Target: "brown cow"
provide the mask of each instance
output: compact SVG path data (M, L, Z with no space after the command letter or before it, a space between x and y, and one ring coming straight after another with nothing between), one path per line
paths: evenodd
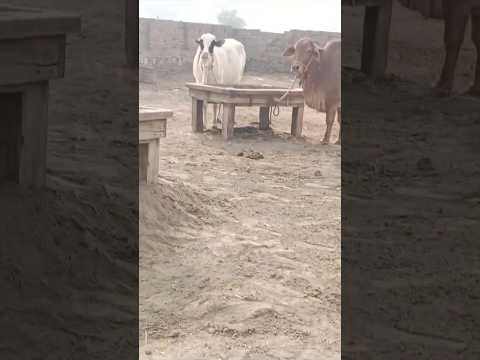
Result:
M480 96L480 0L400 0L401 4L406 7L421 12L425 17L444 19L445 23L444 39L446 54L443 67L440 78L435 88L439 95L450 95L452 91L455 71L460 49L464 39L466 26L470 15L472 19L472 38L477 50L477 56L475 78L474 83L471 88L466 93L470 95Z
M309 38L302 38L296 42L295 46L290 46L283 52L283 56L292 56L292 64L291 69L300 79L300 85L304 91L305 101L306 105L319 111L326 113L326 123L327 127L322 144L329 144L333 124L336 113L339 125L341 126L341 40L331 40L323 47ZM341 130L336 144L340 144L341 140Z

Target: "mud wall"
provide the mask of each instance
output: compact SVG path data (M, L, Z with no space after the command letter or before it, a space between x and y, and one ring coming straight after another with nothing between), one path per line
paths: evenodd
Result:
M263 32L253 29L235 29L228 26L207 24L182 22L141 18L139 26L140 46L140 80L150 82L154 73L158 76L164 73L169 73L181 71L190 71L197 46L194 40L204 33L210 32L220 38L230 37L241 41L246 48L247 58L246 71L269 73L276 72L286 72L290 69L288 63L281 55L284 49L302 37L308 36L322 44L331 39L340 38L340 34L327 32L293 30L282 33Z

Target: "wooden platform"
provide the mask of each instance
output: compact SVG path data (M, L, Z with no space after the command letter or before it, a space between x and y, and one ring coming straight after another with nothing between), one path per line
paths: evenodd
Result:
M361 63L361 71L375 78L384 76L387 65L388 53L388 46L393 3L392 0L342 0L342 6L365 6L365 13L363 29L363 41Z
M159 171L159 156L160 138L166 136L167 120L173 116L173 112L170 110L151 107L141 107L139 114L139 177L140 181L150 184L156 183Z
M259 106L259 124L260 129L264 130L269 128L269 118L270 108L276 105L286 107L292 107L292 120L291 133L295 136L301 136L303 127L304 97L302 88L292 89L287 97L278 104L275 100L283 96L288 89L268 86L244 84L240 85L206 85L194 83L187 83L186 85L192 98L192 131L201 133L204 129L203 109L204 103L220 104L224 104L224 117L222 120L222 131L223 137L227 140L233 138L234 128L235 107L240 106Z
M80 18L76 15L44 10L0 5L0 109L2 109L0 125L0 181L13 181L21 185L41 187L45 185L46 175L46 160L49 92L49 80L64 77L65 59L66 33L80 31Z

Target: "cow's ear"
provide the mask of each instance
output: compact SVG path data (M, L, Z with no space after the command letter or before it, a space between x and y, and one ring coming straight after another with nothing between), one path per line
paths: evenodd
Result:
M313 53L315 57L320 58L324 50L324 48L319 45L320 44L314 43L314 46Z
M218 47L220 47L224 45L225 41L224 39L220 40L214 40L214 45Z
M294 46L289 46L287 49L286 48L282 54L282 56L291 56L295 53L295 49Z
M200 45L201 41L200 39L196 39L195 41L198 45L199 43Z

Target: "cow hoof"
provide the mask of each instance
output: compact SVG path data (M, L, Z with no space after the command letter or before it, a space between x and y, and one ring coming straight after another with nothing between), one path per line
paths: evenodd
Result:
M327 140L322 140L321 144L324 145L329 145L329 141Z
M341 145L341 141L339 140L338 140L334 143L337 145Z

